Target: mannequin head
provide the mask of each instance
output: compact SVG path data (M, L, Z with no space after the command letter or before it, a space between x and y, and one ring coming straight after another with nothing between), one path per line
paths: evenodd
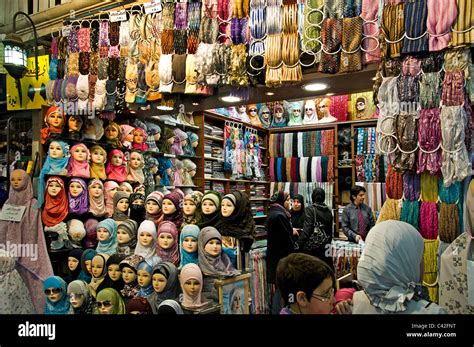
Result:
M220 207L220 197L217 193L209 192L203 196L201 204L202 213L205 215L209 215L212 214L217 211Z
M52 141L49 146L49 148L48 153L50 158L57 159L64 158L65 156L65 154L62 147L59 142L55 141Z
M126 143L128 142L129 144L133 142L133 138L134 138L133 132L135 128L129 125L125 124L121 125L120 124L122 136L121 141L122 143Z
M218 238L212 238L214 239L210 239L206 244L204 248L205 252L212 256L212 257L216 257L220 255L222 251L222 245L221 240L217 239Z
M294 119L300 119L301 117L301 108L299 107L299 103L294 103L292 106L291 110Z
M89 186L89 193L90 197L98 199L99 198L103 197L103 186L100 181L92 181Z
M247 109L247 106L245 105L239 105L238 108L238 113L246 113Z
M129 195L133 193L133 188L130 183L126 182L122 182L119 184L118 191L126 192L125 193L129 194Z
M110 237L111 236L109 231L104 227L101 227L97 228L97 238L100 242L104 242L108 240Z
M119 151L114 152L110 157L110 161L113 166L120 166L124 164L124 156L123 152Z
M65 123L65 118L60 108L56 106L51 106L47 111L45 115L45 121L46 127L63 128Z
M312 119L315 115L316 110L315 103L313 100L307 100L305 103L305 118L308 119Z
M133 143L137 144L141 144L145 142L147 136L145 131L141 128L138 128L138 127L134 129L133 134Z
M75 160L79 162L83 162L88 160L89 152L86 146L82 144L77 144L79 145L74 145L71 150L71 155Z
M284 110L282 105L279 104L275 106L274 111L274 120L277 122L282 122L284 118Z
M103 276L106 264L104 259L102 255L96 255L92 260L91 267L91 271L92 277L97 278L99 278Z
M127 219L118 225L117 232L117 236L118 244L121 245L127 245L130 241L134 240L134 244L136 244L137 234L138 224L135 220L129 219Z
M152 215L158 214L161 210L160 206L159 205L156 201L152 200L147 200L146 203L146 212Z
M83 125L83 121L81 117L78 115L71 115L68 120L68 126L69 132L80 132Z
M196 237L188 236L186 236L183 240L181 245L184 250L189 253L192 253L197 252L198 246L198 241Z
M126 266L122 268L122 278L125 283L125 284L129 284L135 281L137 277L136 271L130 267L128 266Z
M363 112L365 111L366 107L366 101L364 97L358 97L356 101L356 108L358 113Z
M146 191L145 186L144 184L140 184L140 185L134 188L134 193L141 194L141 195L145 195ZM143 201L143 205L145 203L144 199Z
M228 217L232 215L235 209L236 201L235 196L232 194L228 194L222 199L221 206L221 213L223 217Z
M197 207L195 203L191 200L187 199L188 200L184 200L183 205L183 214L186 216L192 216L195 214Z
M28 177L24 175L21 171L22 170L14 170L11 175L10 178L10 183L12 187L14 190L18 190L22 188L23 184L25 184L23 181L28 179Z
M152 275L151 273L152 269L148 263L145 262L147 261L141 261L137 268L137 280L138 284L141 288L145 288L151 285L152 281Z
M129 233L124 230L120 228L120 224L118 228L117 235L118 243L120 244L124 244L128 243L131 239Z
M82 221L77 219L72 219L67 222L68 228L68 233L70 237L74 244L78 245L82 245L81 244L82 239L86 236L86 231L84 225Z
M63 188L60 182L56 180L48 180L47 186L47 190L48 194L52 197L56 197L60 192Z
M192 309L193 308L201 307L206 304L201 301L201 294L202 290L203 276L201 270L198 265L193 263L189 263L184 266L181 270L179 277L180 282L183 293L183 307Z
M58 302L61 298L63 294L62 293L62 289L60 288L48 287L50 288L45 289L45 294L48 299L53 303L54 303Z
M321 117L323 118L327 117L331 117L330 110L331 100L328 98L324 98L318 105L318 110Z
M118 139L121 133L121 131L120 127L117 123L113 122L111 122L106 126L105 131L105 136L108 141Z
M104 188L106 193L106 197L111 200L112 200L115 194L118 190L119 185L114 181L108 181L104 183Z
M158 239L158 244L161 248L166 249L167 249L171 248L174 244L175 242L171 233L163 232L159 234Z
M164 200L163 198L162 206L163 214L168 215L172 214L176 212L176 207L173 202L169 199L165 198Z
M77 259L74 257L68 257L68 267L71 272L75 271L79 264L79 259Z
M112 281L118 281L122 276L121 270L120 269L119 264L110 264L107 269L108 273L108 275Z
M256 104L251 104L247 106L248 113L249 117L254 118L258 116L258 109Z
M111 288L106 288L97 293L97 310L99 314L104 314L108 315L113 314L126 314L125 304L122 299L119 293L115 289Z
M124 197L117 201L116 207L119 211L124 212L124 213L128 211L129 207L129 201L128 197Z
M85 299L84 295L79 293L73 293L69 294L69 299L71 306L75 309L77 309L83 306Z
M83 188L81 184L80 183L75 181L71 181L69 184L69 191L71 196L73 197L77 197L83 192Z
M91 162L94 164L105 164L107 156L107 152L100 146L96 145L90 149L91 157Z
M147 247L151 245L153 241L153 238L152 233L144 231L141 231L139 234L139 243L143 246Z
M130 169L137 170L143 168L144 164L144 159L141 153L140 153L136 151L132 151L130 154L130 158L128 164Z
M155 292L160 293L165 289L167 282L167 278L162 274L158 272L154 272L156 273L153 273L152 280L153 288Z

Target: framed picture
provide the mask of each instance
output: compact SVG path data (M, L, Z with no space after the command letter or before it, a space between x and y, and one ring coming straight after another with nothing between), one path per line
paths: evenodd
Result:
M249 306L249 300L250 288L249 284L251 273L246 273L234 277L218 280L215 283L218 292L219 302L221 309L221 314L249 314L250 311Z

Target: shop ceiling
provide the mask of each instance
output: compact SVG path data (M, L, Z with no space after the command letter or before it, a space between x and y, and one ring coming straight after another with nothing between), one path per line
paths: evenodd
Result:
M365 66L363 70L355 73L330 75L318 73L315 68L303 69L303 82L296 85L287 85L277 88L269 88L262 86L251 88L250 99L242 102L246 104L266 102L281 100L292 100L310 98L329 93L338 95L371 90L377 67L376 65ZM114 9L123 8L130 8L137 4L143 3L148 1L112 0L107 1L99 0L75 0L70 3L57 6L43 12L31 16L37 28L41 43L47 50L51 40L51 32L59 30L67 18L73 13L76 19L90 18ZM203 98L198 98L185 95L177 101L185 106L186 111L198 111L212 108L225 107L236 105L222 102L218 97L229 95L230 87L224 87L217 90L214 96ZM310 82L318 82L327 84L329 88L321 92L306 92L301 86ZM140 115L147 116L169 113L155 109L158 104L151 104L142 109L135 107ZM24 20L17 23L18 34L22 35L26 40L32 38L31 29ZM13 29L11 24L0 28L0 33L7 33ZM275 95L266 95L270 91Z

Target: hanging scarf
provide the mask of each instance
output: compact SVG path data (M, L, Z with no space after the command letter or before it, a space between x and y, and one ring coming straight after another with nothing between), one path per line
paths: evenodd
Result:
M444 242L450 243L454 241L457 237L459 232L459 222L460 220L459 215L458 208L456 204L451 204L441 203L439 217L439 239Z
M417 229L418 229L420 220L419 219L419 202L417 201L409 201L405 200L403 203L400 218L400 220L410 224Z
M426 202L422 201L420 208L420 233L424 239L430 239L430 240L438 238L438 215L437 206L435 202Z
M325 73L329 73L333 74L338 72L339 66L339 52L341 48L343 29L343 19L327 18L323 20L322 27L321 40L322 44L322 50L320 62L319 67L319 71Z
M362 59L360 47L361 41L362 41L363 21L361 17L353 17L351 18L344 18L342 24L342 38L341 42L342 50L339 72L352 72L362 70Z

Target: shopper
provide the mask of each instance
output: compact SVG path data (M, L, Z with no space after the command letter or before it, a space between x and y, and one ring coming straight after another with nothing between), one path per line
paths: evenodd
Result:
M267 282L272 285L272 314L278 314L282 307L282 303L281 296L276 286L276 271L279 260L292 253L297 250L298 246L293 239L293 228L291 224L291 214L284 206L289 197L288 193L280 191L273 195L270 201L271 205L269 209L266 225L268 235L267 240Z
M281 310L280 314L331 314L335 308L334 285L335 282L334 273L323 261L313 256L301 253L294 253L280 260L277 269L276 277L277 285L285 302L285 307ZM336 313L347 314L351 314L351 308L350 301L342 301L336 309Z
M292 200L291 215L291 222L294 229L296 229L299 235L303 227L305 219L305 207L304 200L303 196L299 194L294 194L291 199Z
M353 186L350 190L350 195L351 203L345 207L342 216L342 223L341 223L344 234L348 237L349 241L355 242L359 242L360 240L364 240L370 230L375 224L373 213L370 207L364 203L366 188L359 186Z
M305 215L305 220L303 228L298 240L300 250L308 254L315 256L324 261L329 265L331 269L334 269L332 257L330 250L333 232L333 215L331 209L324 203L325 199L325 192L322 188L316 187L312 193L312 205L306 208ZM305 246L309 240L314 231L315 223L319 223L320 230L324 232L326 236L325 242L316 250L305 250Z
M367 238L363 253L358 263L357 274L359 283L363 290L355 293L353 297L353 314L374 314L391 313L414 314L434 314L447 313L444 309L430 301L427 289L422 287L423 271L423 258L424 244L422 236L414 227L404 222L391 220L379 223L371 231Z

